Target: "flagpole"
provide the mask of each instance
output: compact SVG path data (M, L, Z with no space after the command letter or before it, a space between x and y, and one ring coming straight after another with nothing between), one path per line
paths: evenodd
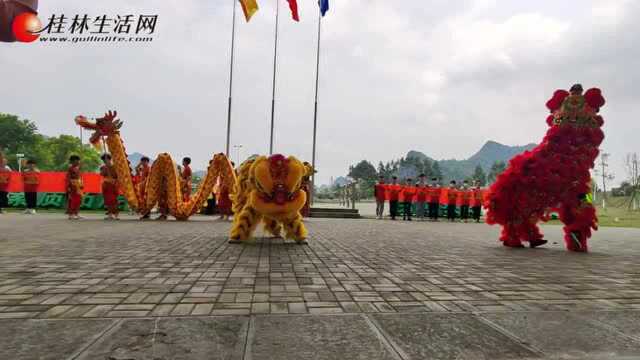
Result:
M316 74L315 97L314 112L313 135L312 166L314 170L311 179L311 187L310 191L311 195L310 203L313 204L314 195L315 189L315 180L316 158L317 125L318 107L319 72L320 68L321 35L321 28L322 16L321 11L319 11L318 24L318 31L317 54Z
M274 126L275 104L276 81L277 69L277 62L278 40L279 14L279 0L276 0L276 13L275 34L274 57L273 81L272 98L271 116L270 139L270 143L269 154L271 155L273 154L274 138Z
M231 45L230 71L229 93L228 102L227 130L226 141L226 156L229 157L230 153L230 144L231 124L232 102L233 71L234 65L235 38L236 11L237 0L232 0L233 2L232 32Z

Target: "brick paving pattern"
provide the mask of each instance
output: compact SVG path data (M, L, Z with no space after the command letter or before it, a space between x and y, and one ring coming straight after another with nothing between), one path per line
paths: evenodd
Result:
M0 318L62 319L199 316L208 315L378 313L418 312L463 312L640 310L640 231L631 229L604 229L595 234L590 255L564 252L559 227L545 227L551 244L545 249L505 249L496 242L499 229L482 224L414 223L367 220L311 220L307 222L310 235L309 244L301 246L287 241L260 238L251 244L235 245L226 243L229 224L199 217L189 222L140 222L136 221L104 222L97 218L71 223L59 215L17 216L12 214L0 217Z

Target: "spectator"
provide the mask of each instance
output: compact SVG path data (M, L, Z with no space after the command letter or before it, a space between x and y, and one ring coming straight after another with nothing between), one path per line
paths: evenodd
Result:
M401 188L397 181L397 177L393 175L392 180L392 184L388 188L389 197L390 205L390 214L392 220L396 220L398 209L399 195Z
M8 207L8 189L11 176L11 168L7 164L7 160L3 153L0 153L0 214L4 213L3 209Z
M416 202L416 215L419 221L424 221L425 217L425 203L427 195L427 190L428 192L427 186L425 182L425 174L419 174L419 181L416 186L416 196L415 194Z
M385 183L384 176L379 176L379 182L374 187L374 196L376 200L376 215L377 219L382 219L384 215L384 206L386 198L386 187Z
M404 209L403 214L403 220L412 221L411 217L412 215L412 205L413 199L415 195L415 188L412 183L412 179L408 178L405 182L403 189L403 196L404 200L403 205Z

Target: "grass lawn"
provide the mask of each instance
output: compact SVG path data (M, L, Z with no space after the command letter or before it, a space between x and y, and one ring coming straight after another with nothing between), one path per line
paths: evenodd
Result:
M597 214L599 221L599 227L617 227L640 228L640 211L630 211L628 208L628 198L624 197L609 197L606 208L602 208L602 204L601 199L598 200L599 204L597 204ZM557 220L553 220L548 223L561 225L561 223Z

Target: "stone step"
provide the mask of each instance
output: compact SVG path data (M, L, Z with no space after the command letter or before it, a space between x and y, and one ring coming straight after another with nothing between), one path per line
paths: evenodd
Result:
M358 210L344 209L312 209L309 217L314 218L334 218L351 219L355 219L360 218L360 214L359 214Z
M311 208L310 212L325 212L344 213L359 213L358 209L338 208Z

